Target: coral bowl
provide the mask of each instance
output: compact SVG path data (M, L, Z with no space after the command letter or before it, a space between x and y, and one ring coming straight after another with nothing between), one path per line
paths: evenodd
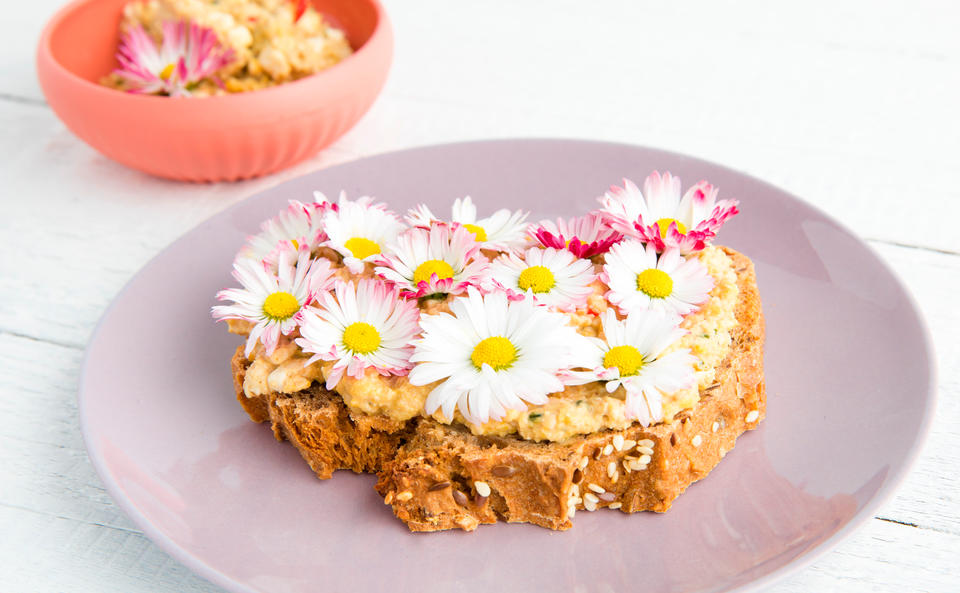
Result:
M41 87L52 109L71 131L102 154L125 165L157 176L186 181L217 181L250 178L278 171L310 156L340 138L369 109L384 84L392 57L393 38L389 22L378 0L311 0L319 12L344 30L355 53L333 67L299 80L252 92L201 98L176 98L130 94L102 86L97 82L116 66L115 57L122 8L129 0L77 0L57 12L43 29L37 52L37 69Z

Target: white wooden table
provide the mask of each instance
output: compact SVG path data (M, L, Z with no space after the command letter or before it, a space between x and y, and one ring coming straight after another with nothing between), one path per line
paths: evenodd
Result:
M960 591L960 307L960 176L960 45L958 7L952 0L921 0L888 6L865 0L817 0L797 3L747 2L603 2L602 13L590 13L587 2L556 0L542 4L505 0L386 3L397 33L395 66L383 95L357 127L324 153L276 176L237 184L187 185L147 177L105 159L71 135L46 106L35 79L33 57L39 30L62 0L32 0L6 12L0 26L0 188L0 592L219 592L146 539L111 501L89 463L79 434L75 396L83 349L95 322L122 285L151 257L192 226L258 190L320 167L400 148L467 139L516 136L595 138L658 146L719 162L775 183L829 212L870 242L912 289L933 331L941 368L939 405L932 435L914 472L891 502L855 535L809 567L770 588L777 592L838 591Z

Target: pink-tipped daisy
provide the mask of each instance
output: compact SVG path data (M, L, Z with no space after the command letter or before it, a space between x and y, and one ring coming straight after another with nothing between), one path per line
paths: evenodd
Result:
M261 225L261 232L248 238L247 243L237 257L251 258L263 261L271 265L276 265L280 251L289 250L298 251L303 245L311 252L328 238L323 229L323 217L326 211L334 205L324 202L303 203L296 200L290 200L287 208Z
M681 180L668 172L663 174L655 171L645 179L643 192L632 182L624 178L624 187L614 187L601 198L604 214L612 227L630 236L634 236L652 244L660 251L673 247L678 248L682 254L702 250L715 236L726 220L738 213L738 202L734 200L717 200L718 189L704 180L691 187L681 198Z
M300 331L301 337L295 341L303 351L314 355L310 360L336 361L331 369L325 372L327 389L333 389L345 374L360 379L369 367L382 375L406 375L411 366L410 359L413 349L411 343L419 331L419 310L414 302L400 299L396 291L379 280L361 279L356 285L350 282L338 281L333 292L319 295L317 304L306 309Z
M697 310L700 304L707 300L715 282L706 269L696 258L685 259L676 248L670 248L658 256L655 247L649 243L645 246L637 240L628 239L612 247L606 256L601 279L610 287L606 297L625 314L644 309L652 309L673 315L682 316Z
M618 320L614 310L607 310L601 318L605 339L590 338L592 348L579 363L588 371L572 371L565 373L564 380L566 384L581 384L596 381L605 382L606 391L612 393L622 386L625 392L625 413L628 418L637 419L644 427L663 419L662 396L692 387L695 383L694 366L697 360L687 349L681 349L663 354L666 349L682 337L687 331L677 326L675 317L649 310L630 313L624 320Z
M530 236L538 241L541 245L558 249L566 249L579 258L588 258L605 253L615 244L621 240L623 235L609 227L604 217L597 213L591 213L587 215L568 219L557 219L556 223L548 220L541 221L538 225L531 225L529 232Z
M329 209L336 211L338 207L336 203L328 199L323 192L316 190L313 192L314 200L314 204L318 205L324 209L324 210ZM345 198L345 192L341 190L340 197ZM378 207L386 208L386 204L377 204ZM372 200L370 198L366 198Z
M328 240L324 244L334 249L344 257L344 265L354 274L363 272L365 262L371 262L390 244L394 243L403 226L397 216L380 203L374 203L372 198L365 196L351 201L342 192L335 209L328 209L323 218L323 227L328 236Z
M242 288L224 289L217 294L218 301L231 300L235 304L214 306L211 311L217 320L232 319L248 321L255 324L248 336L245 352L249 357L258 340L262 341L267 355L271 355L277 346L281 335L289 335L301 324L303 309L315 299L317 294L326 292L332 284L332 268L327 260L311 260L309 251L304 247L299 252L285 251L280 254L277 273L270 272L263 262L254 259L242 258L234 262L232 275L241 284ZM294 266L292 259L296 253L297 259Z
M567 311L571 311L586 305L587 297L594 292L592 284L595 279L593 264L588 260L578 258L568 251L549 247L545 248L531 247L521 254L511 253L503 254L491 263L490 273L494 281L511 295L529 293L537 303Z
M423 333L410 360L416 363L409 376L410 383L419 386L438 383L428 396L424 410L430 415L440 409L447 420L452 421L457 408L468 422L479 424L491 419L501 419L508 409L525 410L527 404L545 404L550 394L564 389L558 374L583 355L586 339L569 326L565 315L535 305L531 299L509 301L505 292L499 291L483 295L471 286L466 296L454 299L450 306L452 314L423 315L420 322Z
M454 201L450 222L463 226L473 233L483 249L502 251L507 251L521 248L526 245L526 220L528 213L521 211L511 211L507 209L500 209L487 218L478 219L476 207L469 196ZM408 211L406 219L411 226L426 228L439 220L426 205L422 204Z
M188 96L195 85L205 79L217 81L214 77L218 71L231 63L235 57L232 49L222 47L213 29L182 21L169 21L162 24L162 42L159 48L140 24L136 25L122 35L116 58L121 65L113 73L122 80L126 91L141 94L161 94L171 96Z
M381 277L399 288L405 298L416 298L435 295L458 294L465 292L468 286L480 286L487 280L488 259L480 253L480 247L472 233L463 227L454 227L441 223L436 223L428 229L412 228L400 234L395 244L391 245L384 254L375 259L378 266L374 271Z

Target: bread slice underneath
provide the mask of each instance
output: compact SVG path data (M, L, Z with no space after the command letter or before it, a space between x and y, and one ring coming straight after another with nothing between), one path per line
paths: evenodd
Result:
M763 376L763 317L753 264L746 256L725 247L737 270L739 293L731 351L717 369L715 384L702 392L695 408L681 412L671 422L577 436L561 442L531 442L514 437L476 436L460 425L445 425L423 417L404 422L351 412L338 395L317 384L297 393L247 397L241 389L248 362L239 346L232 361L237 398L254 422L270 422L276 439L291 441L320 479L328 479L337 468L378 474L377 490L412 531L431 531L455 528L473 530L480 524L502 521L527 522L557 530L569 529L576 509L617 508L625 512L666 511L687 486L707 475L746 430L755 428L765 415L765 392Z

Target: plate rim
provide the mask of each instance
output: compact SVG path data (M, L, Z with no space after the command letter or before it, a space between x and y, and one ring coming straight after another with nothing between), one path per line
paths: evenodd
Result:
M91 346L98 340L106 320L134 283L151 270L171 247L185 238L250 201L308 176L364 161L411 152L486 144L552 143L563 144L590 144L629 149L644 149L726 170L750 181L768 187L822 217L865 248L889 275L903 294L916 320L926 352L928 385L924 402L925 409L915 436L899 468L895 469L884 485L839 529L830 536L787 563L746 583L728 589L728 593L752 593L767 587L811 565L867 524L879 508L889 503L915 467L931 433L933 417L938 406L938 362L932 334L915 296L906 284L874 247L847 226L819 207L771 183L735 168L699 157L648 145L565 137L504 137L499 138L430 144L370 154L331 166L315 169L258 190L206 218L175 238L156 253L129 278L103 311L86 343L77 384L77 403L80 431L88 457L111 499L150 540L197 575L232 593L273 593L267 590L251 588L205 562L159 530L125 495L110 471L90 432L88 410L84 403Z

